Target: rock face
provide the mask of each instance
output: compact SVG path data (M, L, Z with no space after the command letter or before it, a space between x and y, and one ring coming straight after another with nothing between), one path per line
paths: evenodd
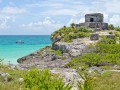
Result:
M65 64L70 61L72 57L74 57L82 55L84 53L91 52L90 48L89 50L88 48L88 44L87 44L81 41L87 41L82 39L74 39L76 40L72 40L74 41L70 43L62 42L57 42L53 43L52 48L52 50L50 46L50 50L44 49L46 50L41 50L40 52L40 56L39 53L38 55L39 51L37 51L33 53L18 59L17 62L22 64L29 64L26 66L30 67L34 67L35 66L40 68L40 67L44 69L45 68L53 68L57 67L61 68L59 67L64 67ZM60 50L62 53L62 55L57 55L54 53L51 52L55 50ZM24 66L26 65L22 65Z
M51 72L55 74L60 74L58 75L62 76L64 82L67 83L73 84L74 82L73 88L70 90L78 90L77 87L78 82L81 82L82 80L75 69L68 69L62 68L60 69L54 69L50 70Z
M61 42L57 42L53 44L52 49L57 50L59 50L63 52L63 53L67 53L71 56L73 57L78 56L82 54L86 47L86 45L78 40L77 39L72 42L70 43Z
M34 52L28 55L18 59L17 62L20 63L24 62L25 61L30 59L34 59L34 56L38 55L37 54L37 52Z
M51 37L52 42L54 43L59 41L63 38L60 36L56 36L58 37Z
M90 36L90 40L99 40L99 34L91 34Z
M111 38L111 39L115 38L115 35L110 34L106 35L107 38Z
M57 55L53 53L52 52L47 50L47 49L43 50L42 50L40 54L40 55L37 53L31 54L21 58L16 61L21 64L17 65L16 69L17 68L18 69L22 69L23 71L23 69L27 70L27 69L35 67L41 69L49 68L49 69L57 67L58 68L63 68L65 64L69 62L71 59L71 58L68 53L63 53L63 55L59 56L61 55Z

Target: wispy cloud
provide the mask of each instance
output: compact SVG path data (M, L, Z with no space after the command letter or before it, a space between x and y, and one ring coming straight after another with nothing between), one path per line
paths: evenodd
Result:
M73 22L76 23L84 22L84 15L87 13L103 13L104 15L104 21L116 25L116 26L119 25L120 19L120 14L119 10L120 6L120 0L80 0L9 0L0 0L0 15L2 16L6 16L11 17L11 19L5 19L5 17L1 20L0 18L0 28L4 29L6 28L11 34L11 30L15 31L14 32L14 33L18 33L18 30L20 34L25 34L23 33L29 34L27 33L36 34L49 34L47 33L51 34L54 31L60 28L61 26L66 25L71 25L69 24ZM14 19L15 22L10 22L8 21L13 20L12 18L11 15L15 18ZM24 32L23 30L24 28ZM2 33L1 31L0 33ZM7 1L9 2L6 2ZM10 29L7 29L8 28Z
M47 17L42 21L31 22L27 24L22 24L22 26L23 28L32 32L34 31L34 33L36 33L49 34L53 32L53 31L58 29L63 25L61 24L56 22L52 19L49 17Z
M113 15L110 19L109 21L111 25L112 24L116 26L120 26L120 15Z
M54 9L56 10L51 10L41 13L44 15L51 15L55 16L60 15L70 15L77 14L79 12L77 10L69 9Z
M10 24L15 21L14 17L12 16L8 16L0 15L0 30L2 30L10 28Z
M18 14L25 13L27 11L25 9L16 7L6 6L8 7L4 7L1 11L1 13L10 14Z

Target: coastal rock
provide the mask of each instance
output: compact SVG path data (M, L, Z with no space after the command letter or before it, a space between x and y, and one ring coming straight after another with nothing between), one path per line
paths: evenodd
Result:
M63 52L63 53L67 53L68 51L68 49L69 43L61 42L57 42L53 44L52 47L53 50L59 50Z
M51 37L51 41L54 43L59 41L63 38L61 36L57 36L55 37Z
M103 73L104 71L104 70L96 66L92 66L94 67L90 67L88 71L90 73L94 71L98 71L99 73Z
M62 42L57 42L53 44L52 49L57 50L59 50L63 52L63 53L67 53L71 56L73 57L81 55L83 51L86 47L86 45L78 40L74 40L74 41L70 43Z
M11 77L5 77L4 80L5 82L9 82L13 80L13 78Z
M63 55L65 58L69 58L70 56L70 54L68 53L63 53Z
M6 73L0 71L0 76L5 77L10 76L8 75L10 74Z
M90 35L90 40L99 40L99 34L96 34L94 33Z
M77 83L82 81L82 77L81 79L76 70L77 69L71 69L61 68L55 69L55 68L51 70L50 71L55 74L59 74L63 79L64 82L67 83L73 84L73 83L74 81L74 85L73 85L74 87L70 90L78 90L77 87Z
M47 55L43 57L42 55L42 59L43 58L48 61L48 60L52 61L57 59L58 57L54 54L47 54Z

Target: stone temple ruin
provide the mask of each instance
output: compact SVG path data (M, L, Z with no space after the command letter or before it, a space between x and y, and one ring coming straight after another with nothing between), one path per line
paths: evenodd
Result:
M76 27L85 26L89 27L95 30L102 30L100 29L104 30L108 30L108 23L104 23L104 18L103 14L99 13L93 13L91 14L86 14L85 17L85 22L83 23L76 24Z

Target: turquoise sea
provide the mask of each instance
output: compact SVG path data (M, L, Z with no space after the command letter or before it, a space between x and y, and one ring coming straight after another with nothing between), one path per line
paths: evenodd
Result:
M3 62L3 63L8 64L10 62L12 64L17 64L17 59L24 56L29 54L35 51L48 45L51 45L50 36L48 35L0 35L0 59L4 59ZM16 41L20 41L21 40L23 42L25 43L16 43Z

